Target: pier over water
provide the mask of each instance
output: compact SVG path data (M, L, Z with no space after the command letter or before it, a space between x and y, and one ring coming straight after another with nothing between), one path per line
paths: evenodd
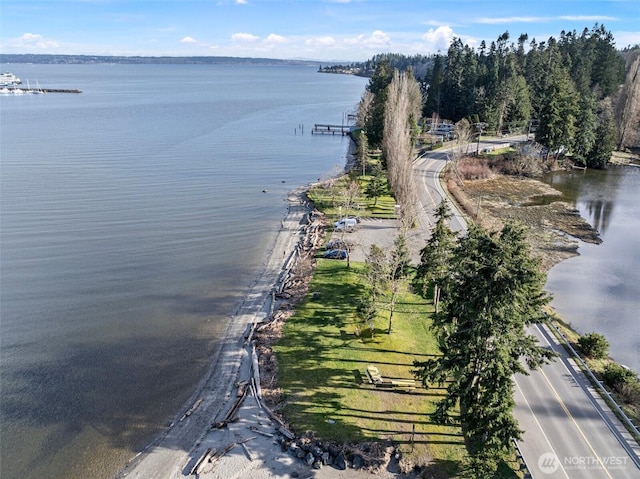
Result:
M315 124L312 130L312 134L326 134L333 135L337 134L346 135L350 132L353 127L348 125L342 125L320 124Z

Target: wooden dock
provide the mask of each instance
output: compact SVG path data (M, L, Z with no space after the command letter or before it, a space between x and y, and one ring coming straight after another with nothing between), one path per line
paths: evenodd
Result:
M347 135L351 130L353 126L347 125L343 125L321 124L315 124L312 130L312 134L334 135L339 134L343 136Z

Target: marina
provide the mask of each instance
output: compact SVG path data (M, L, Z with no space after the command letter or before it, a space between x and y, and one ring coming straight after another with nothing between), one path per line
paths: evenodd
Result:
M81 93L80 89L41 88L39 84L36 82L37 87L33 88L29 85L29 81L27 80L27 88L17 86L22 84L22 80L14 74L10 72L5 72L0 75L0 95L16 95L33 94L56 93Z

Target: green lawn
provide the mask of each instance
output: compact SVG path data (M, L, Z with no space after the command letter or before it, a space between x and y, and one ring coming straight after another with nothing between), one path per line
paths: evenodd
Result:
M383 313L375 320L375 331L372 338L367 324L358 321L355 305L362 291L361 281L363 264L353 263L349 270L344 262L320 259L308 297L297 306L297 313L285 323L284 336L274 348L280 365L280 381L286 395L287 405L284 412L298 433L310 430L322 438L349 441L391 439L400 445L402 450L423 464L433 460L447 474L456 475L466 454L459 428L433 424L428 416L444 390L418 388L410 392L377 388L366 381L365 370L368 364L376 366L384 377L412 379L410 371L414 359L423 360L438 351L430 328L432 307L413 294L405 293L397 305L391 334L387 335L388 313ZM357 326L361 328L361 336L354 334ZM415 426L415 434L412 445L411 434ZM313 299L313 291L318 293L317 299Z
M354 203L352 210L347 212L339 210L341 202L341 196L340 191L349 179L347 175L324 183L324 186L320 186L310 189L308 193L309 199L313 201L316 207L332 218L337 218L340 213L353 216L384 218L395 218L395 199L389 194L381 195L377 200L367 198L363 193L366 189L367 185L371 178L369 175L358 177L361 194Z

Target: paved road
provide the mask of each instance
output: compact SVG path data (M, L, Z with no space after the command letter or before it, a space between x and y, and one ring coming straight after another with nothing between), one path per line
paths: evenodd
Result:
M640 478L640 449L606 405L592 389L584 375L577 369L564 350L544 327L537 325L531 327L528 332L538 337L541 344L557 351L563 355L560 359L527 376L521 375L516 376L516 407L514 413L525 433L519 447L534 479L595 479ZM414 175L421 204L420 223L434 225L433 210L445 195L439 181L439 175L451 155L451 151L438 151L417 159L414 163ZM454 215L449 226L454 231L463 233L466 229L466 221L463 215L451 204ZM496 143L521 140L525 137L479 144L480 149L498 147Z
M525 433L520 447L534 478L564 479L569 478L591 479L638 478L640 474L638 455L640 449L618 420L591 387L589 382L546 326L534 324L527 332L537 337L541 345L553 349L561 355L559 359L526 376L516 376L516 408L514 413Z
M435 207L446 197L439 180L440 174L448 162L451 155L451 151L437 151L418 158L413 162L414 176L417 186L417 190L420 201L419 221L423 224L426 222L431 228L435 223L434 212ZM448 203L453 214L450 224L450 228L455 232L462 232L466 231L466 220L457 208L452 203Z
M420 220L432 226L435 221L433 214L434 209L446 195L439 181L440 174L452 157L454 150L459 149L474 151L492 150L502 148L514 143L525 141L527 135L520 135L504 138L487 138L468 147L458 146L429 153L419 157L413 162L414 176L421 205ZM453 214L450 224L451 229L455 232L466 232L467 224L464 216L450 201L449 205Z

